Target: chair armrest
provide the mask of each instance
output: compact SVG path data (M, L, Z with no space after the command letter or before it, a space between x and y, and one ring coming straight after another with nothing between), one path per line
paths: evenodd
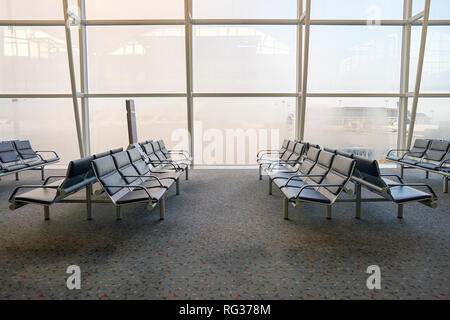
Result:
M257 154L257 158L259 158L264 155L269 154L280 154L282 153L278 150L260 150Z
M164 164L171 164L174 168L174 169L178 171L181 170L182 170L180 166L176 163L172 161L164 160L150 160L151 163Z
M38 151L34 151L38 154L39 153L53 153L55 157L55 158L59 160L60 158L58 154L54 151L48 150L42 150ZM44 160L41 155L38 156L40 156L42 160Z
M291 177L290 177L286 183L285 186L282 186L282 188L285 187L288 187L289 182L292 180L298 180L296 181L300 180L295 178L306 177L322 177L325 175L295 175Z
M191 157L188 151L184 150L177 150L173 149L171 150L167 150L169 154L170 153L179 154L183 154L186 158L190 158Z
M150 178L152 180L157 180L161 187L168 189L166 186L164 186L159 178L153 175L127 175L122 177L139 178Z
M302 163L300 161L292 160L275 160L269 165L268 169L272 168L273 165L282 164L298 164Z
M303 190L307 189L311 189L315 187L343 187L346 185L342 184L310 184L300 187L300 189L296 197L297 199L303 191Z
M392 152L396 152L400 151L404 152L408 152L411 150L407 149L393 149L389 150L386 156L386 157L390 156ZM401 157L403 158L405 154Z
M53 175L55 176L48 176L44 182L43 185L46 185L49 181L50 180L53 178L66 178L66 176L59 176Z
M157 199L151 196L149 192L147 187L139 185L134 186L132 185L103 185L103 187L108 188L133 188L135 189L144 190L147 194L150 200L151 199L153 201L157 201ZM132 192L133 192L133 190L129 191Z
M440 163L439 168L442 168L443 165L448 163L449 165L450 163L450 159L445 159L447 160L444 160Z

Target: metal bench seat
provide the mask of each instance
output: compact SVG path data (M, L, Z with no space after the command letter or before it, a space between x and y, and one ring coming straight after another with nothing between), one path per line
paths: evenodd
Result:
M331 207L343 191L350 193L350 190L346 188L355 167L356 161L353 159L322 150L319 155L317 162L311 169L309 174L295 175L288 179L285 184L279 187L284 196L283 204L284 210L284 217L288 220L288 209L289 203L298 208L301 202L308 202L327 205L327 219L331 219Z
M92 219L91 212L91 202L92 184L96 182L91 166L92 157L85 158L71 161L68 166L65 176L49 176L42 185L26 185L18 187L14 190L9 199L11 210L15 210L27 204L34 204L44 206L44 211L45 219L49 221L49 208L52 204L61 202L82 203L87 203L87 213L88 219ZM66 198L86 188L86 200L65 200Z
M307 153L305 158L299 166L297 172L285 171L275 171L269 172L269 194L272 194L272 183L273 183L280 188L284 186L289 178L297 174L300 175L308 175L315 165L318 159L321 150L314 147L310 147Z
M108 156L98 159L92 160L92 165L94 173L104 192L107 194L110 200L116 206L116 219L121 220L120 209L120 205L145 202L149 211L153 210L158 203L160 207L160 219L164 219L165 203L164 195L168 187L162 184L159 178L155 176L149 176L135 175L128 174L130 168L135 168L131 165L122 166L121 162L125 157L125 153L120 153L113 156ZM159 181L156 186L145 186L143 179ZM120 164L118 168L117 163ZM126 179L132 179L127 181Z
M450 145L450 141L438 140L416 139L413 148L410 150L390 150L386 156L386 159L400 165L400 177L404 178L404 169L419 169L425 171L425 177L428 178L430 172L439 174L443 176L443 192L448 193L448 182L450 174L450 170L448 168L450 165ZM401 151L404 155L400 155Z
M377 161L357 156L353 156L356 161L356 168L352 180L355 184L356 202L356 217L360 219L361 205L362 202L380 201L380 199L362 199L361 192L362 187L380 196L386 200L398 204L398 218L403 218L403 205L412 202L419 202L433 208L437 207L436 201L437 197L432 188L426 184L414 183L404 183L401 177L393 175L382 175ZM416 189L417 188L424 188L427 192ZM396 181L392 180L391 177L396 177Z
M19 180L19 172L27 170L40 170L42 180L44 180L44 167L49 164L58 162L60 159L56 152L52 151L34 151L31 146L30 142L26 140L21 141L17 140L15 141L6 141L0 142L0 177L3 176L14 173L16 174L16 180ZM44 158L42 154L49 154L50 152L54 156L49 158Z

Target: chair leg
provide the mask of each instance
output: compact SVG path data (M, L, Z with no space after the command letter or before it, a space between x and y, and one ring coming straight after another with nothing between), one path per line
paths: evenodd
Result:
M116 220L120 220L122 219L121 217L120 206L116 206Z
M44 206L44 216L46 221L50 220L50 210L49 206Z
M425 179L429 179L429 171L425 171Z
M400 165L400 178L403 179L404 177L404 166L402 165Z
M400 219L404 218L403 217L403 207L404 205L402 204L398 204L398 214L397 218Z
M259 180L262 180L262 167L260 163L259 168Z
M88 185L86 188L86 197L87 215L87 220L92 220L92 203L91 201L92 185Z
M443 181L443 191L444 193L448 193L448 186L449 178L448 176L444 176Z
M160 206L160 220L164 220L165 216L165 197L162 197L160 200L159 204Z
M331 205L327 205L327 218L325 219L330 220L331 220L332 216L332 207Z
M19 173L17 172L16 171L15 176L16 181L19 181Z
M176 181L176 195L179 195L180 193L180 181L179 177Z
M186 180L189 180L189 166L187 166L185 170L185 176Z
M269 178L269 195L272 195L273 188L272 190L273 186L272 187L273 180Z
M360 219L361 211L361 184L357 183L355 184L356 202L356 213L355 217L356 219Z
M40 172L41 170L41 178L44 182L45 178L44 165L43 167L42 165Z
M283 200L283 205L284 219L287 220L289 219L288 212L289 206L289 202L288 198L284 197Z

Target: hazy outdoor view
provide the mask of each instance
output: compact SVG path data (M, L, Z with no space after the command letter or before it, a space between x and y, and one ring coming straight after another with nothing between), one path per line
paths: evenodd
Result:
M203 25L193 27L193 87L195 93L296 93L296 64L297 26ZM89 93L186 93L186 79L184 26L87 26ZM308 93L400 93L402 26L315 26L311 27ZM265 98L194 98L194 146L197 164L254 164L257 149L278 148L282 139L295 137L296 99L291 97ZM305 139L321 145L358 153L381 160L388 150L396 147L397 133L398 98L311 98L307 99ZM0 27L0 94L71 93L64 27ZM0 99L0 140L30 139L36 150L56 150L62 157L62 164L79 157L71 98L35 99ZM169 147L188 148L186 98L176 98L135 98L138 132L140 140L163 138ZM194 18L263 18L289 19L296 18L296 0L227 0L194 0ZM91 153L127 145L125 98L90 98ZM143 18L184 19L183 1L137 1L87 0L87 19L138 19ZM450 93L450 26L429 26L421 92L430 93ZM336 0L312 0L312 19L402 19L402 0L352 0L355 9L343 11ZM450 139L450 98L421 98L419 102L415 133L416 137ZM37 6L33 0L0 0L0 19L62 19L61 1L45 0L46 6ZM414 27L412 32L410 91L413 91L420 43L420 27ZM450 19L450 1L432 0L431 19ZM73 30L75 59L79 59L77 30ZM414 14L423 9L423 1L414 0ZM79 84L79 62L76 60L77 76ZM34 10L21 10L25 6Z

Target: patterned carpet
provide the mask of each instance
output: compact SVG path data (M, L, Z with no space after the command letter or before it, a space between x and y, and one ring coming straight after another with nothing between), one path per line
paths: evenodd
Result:
M327 222L325 207L306 203L300 210L290 208L290 221L283 220L281 193L274 188L274 196L268 196L268 182L257 180L257 170L193 170L190 181L182 181L180 197L172 189L166 203L166 219L160 222L158 208L151 212L146 211L145 205L131 205L122 209L123 221L115 221L114 207L108 204L94 204L94 221L85 220L85 207L81 204L61 204L51 207L51 221L44 222L42 207L26 206L13 212L8 209L7 200L15 185L39 183L39 172L21 173L21 181L15 182L13 175L0 180L0 299L445 299L449 299L450 255L450 194L443 195L440 176L433 175L425 181L423 172L406 170L406 182L429 182L438 194L438 208L434 209L418 204L405 205L404 220L396 219L396 206L390 203L363 203L362 220L354 220L354 205L341 203L333 206L333 219ZM66 267L74 264L80 266L82 274L81 290L67 290L66 285ZM381 290L367 290L365 268L374 264L380 266L382 275Z

